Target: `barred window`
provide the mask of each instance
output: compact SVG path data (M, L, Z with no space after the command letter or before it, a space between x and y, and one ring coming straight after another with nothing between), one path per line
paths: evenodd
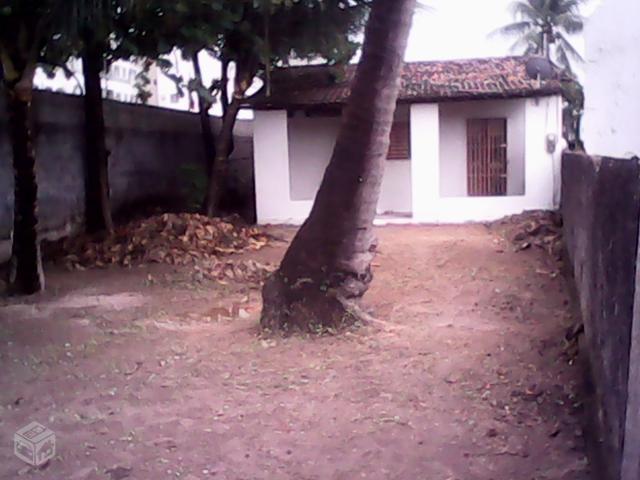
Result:
M409 109L402 109L397 112L394 121L391 132L389 150L387 156L387 160L406 160L410 159L410 132Z

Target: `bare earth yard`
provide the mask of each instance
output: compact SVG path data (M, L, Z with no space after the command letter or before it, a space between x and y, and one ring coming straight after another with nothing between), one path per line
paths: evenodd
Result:
M454 227L388 227L379 230L380 252L375 264L375 280L364 304L381 322L335 337L260 338L257 324L260 307L260 290L236 283L193 282L188 271L162 266L68 272L55 266L48 270L48 292L27 301L0 299L0 478L85 479L267 479L582 480L588 478L580 424L579 367L572 366L564 348L564 334L572 322L566 287L555 263L538 248L516 253L481 224ZM57 456L41 469L31 468L12 454L13 432L34 420L56 432ZM287 244L278 241L260 251L241 254L265 262L278 262ZM279 230L275 233L290 238L292 230Z

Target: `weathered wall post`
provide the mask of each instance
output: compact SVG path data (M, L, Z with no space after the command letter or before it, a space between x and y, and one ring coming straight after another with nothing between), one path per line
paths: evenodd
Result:
M621 480L640 480L640 267L640 233L638 255L636 263L636 271L634 305L631 341L627 408Z
M572 274L578 296L585 335L582 345L592 389L587 400L587 440L595 476L599 480L639 480L640 436L640 275L636 267L638 263L638 240L640 228L640 162L636 159L622 159L567 153L563 156L562 171L562 207L565 243Z

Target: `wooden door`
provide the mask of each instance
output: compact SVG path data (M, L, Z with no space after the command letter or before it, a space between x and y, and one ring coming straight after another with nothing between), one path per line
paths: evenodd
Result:
M467 187L469 196L505 196L507 192L507 122L505 118L499 119L468 119L467 124Z

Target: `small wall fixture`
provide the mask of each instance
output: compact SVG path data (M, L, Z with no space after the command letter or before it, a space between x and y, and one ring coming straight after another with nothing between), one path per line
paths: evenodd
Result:
M551 133L546 135L546 148L548 153L551 154L555 153L558 142L558 138L556 134Z

